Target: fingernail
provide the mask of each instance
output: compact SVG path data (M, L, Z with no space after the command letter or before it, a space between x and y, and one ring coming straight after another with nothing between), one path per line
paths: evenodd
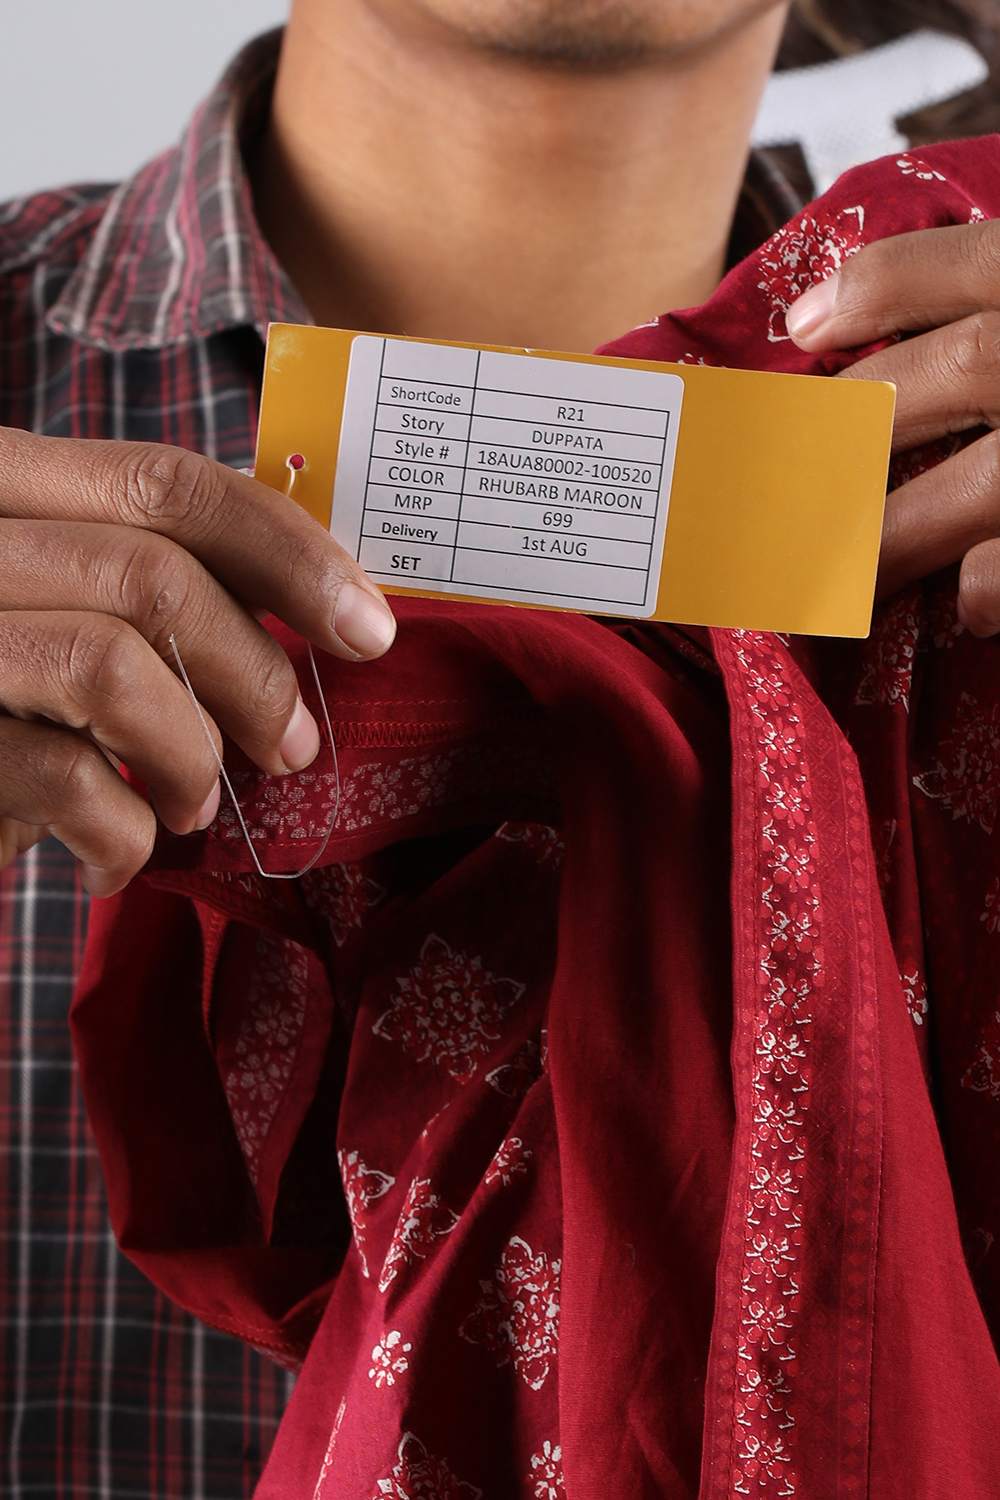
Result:
M319 731L315 720L300 698L296 702L292 716L279 747L279 752L287 768L291 771L301 771L315 759L320 747Z
M219 807L221 791L220 783L216 781L215 785L203 804L197 816L195 830L203 830L209 827L215 818Z
M357 585L348 582L341 587L335 612L334 628L342 643L360 657L369 658L383 654L392 643L396 632L396 622L388 606L375 595Z
M786 323L790 336L797 341L801 340L815 333L833 314L838 290L838 276L834 274L826 280L809 289L787 310Z

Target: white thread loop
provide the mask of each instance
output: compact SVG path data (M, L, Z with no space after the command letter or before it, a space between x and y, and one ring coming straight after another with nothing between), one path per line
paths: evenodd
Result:
M313 869L326 850L337 824L341 797L341 783L337 751L328 708L322 687L312 646L307 642L308 657L322 712L333 763L336 791L331 817L318 847L305 865L293 872L273 872L264 869L258 856L246 821L227 770L217 748L204 712L196 695L178 648L175 635L171 634L168 639L179 673L196 712L206 740L217 766L220 778L226 789L258 874L265 879L299 879Z
M191 700L235 813L258 874L265 879L299 879L313 869L326 850L337 824L341 798L341 783L337 750L330 717L312 646L306 642L309 662L322 712L332 759L336 789L332 814L319 846L306 864L295 872L268 872L262 866L233 786L217 748L205 715L193 687L178 648L175 635L171 634L168 639L179 673ZM291 498L297 475L307 465L303 454L295 453L286 458L288 474L284 493ZM254 469L239 470L250 477L254 477Z

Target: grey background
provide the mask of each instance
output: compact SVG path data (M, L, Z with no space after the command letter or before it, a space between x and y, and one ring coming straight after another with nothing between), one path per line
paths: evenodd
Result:
M36 189L73 182L117 180L174 141L191 110L245 39L282 21L289 0L0 0L0 201Z

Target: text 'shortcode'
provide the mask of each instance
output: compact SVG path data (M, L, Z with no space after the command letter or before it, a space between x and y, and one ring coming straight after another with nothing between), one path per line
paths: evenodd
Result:
M331 532L375 581L450 593L639 617L652 616L656 605L684 383L674 374L358 335L352 345L331 521Z

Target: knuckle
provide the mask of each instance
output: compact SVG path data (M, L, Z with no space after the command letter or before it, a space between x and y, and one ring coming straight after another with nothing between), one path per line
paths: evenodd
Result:
M957 338L957 362L961 371L974 377L995 376L1000 362L1000 311L984 310L966 319L959 327Z
M138 669L137 654L138 637L127 623L110 616L98 616L74 627L64 643L63 668L65 679L74 697L101 700L109 704L119 703L133 692Z
M133 523L136 519L153 530L181 528L188 531L204 529L218 505L222 484L215 467L207 460L183 449L163 446L146 446L131 450L124 462L123 483L126 510Z
M288 660L280 649L270 644L246 664L244 702L246 713L260 728L266 737L284 729L294 707L298 691L294 673Z
M341 586L357 572L356 566L338 546L330 536L310 527L309 533L304 536L299 531L276 538L270 560L272 581L279 597L301 599L306 588L310 609L327 621L331 618Z
M68 735L46 737L40 750L36 773L46 802L54 814L59 808L85 806L98 796L108 766L99 751L85 740Z
M315 578L317 595L327 609L333 608L342 585L349 580L356 571L351 561L335 546L331 547L327 538L321 538L316 541L310 540L305 555L305 576ZM293 555L290 559L289 587L293 586L295 579L303 576L302 568Z
M116 586L117 600L124 617L134 623L156 650L162 653L178 621L187 618L195 605L195 582L189 557L183 550L165 539L152 535L139 537L126 559L116 562L119 569Z
M152 816L130 819L127 826L117 830L116 853L120 869L129 876L135 873L146 865L152 855L155 843L155 822Z
M43 676L47 667L45 633L26 628L22 617L15 612L0 611L0 679L5 683L21 675L30 676Z

